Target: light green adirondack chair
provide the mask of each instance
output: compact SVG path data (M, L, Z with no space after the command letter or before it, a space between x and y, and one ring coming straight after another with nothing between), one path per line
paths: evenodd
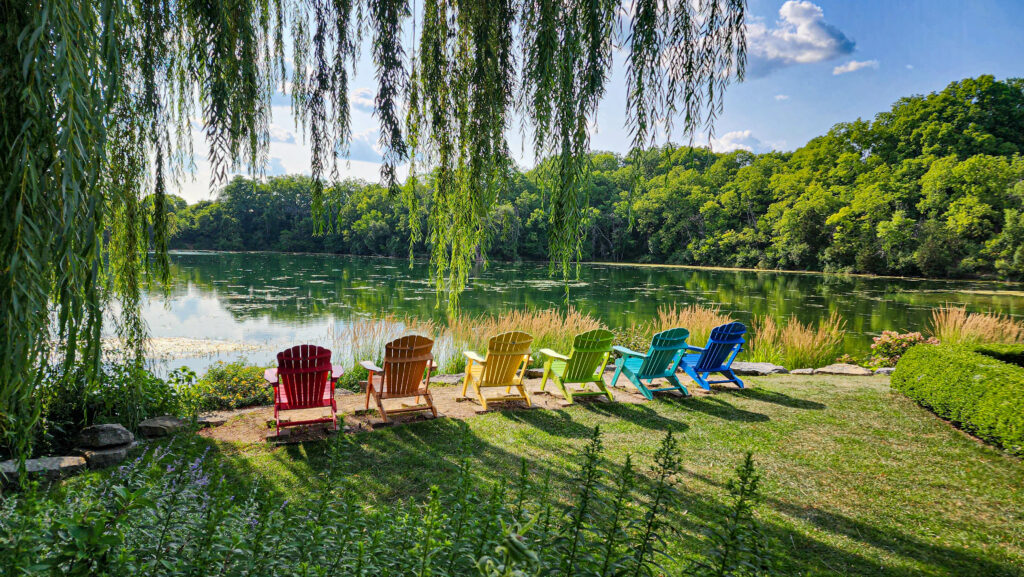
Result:
M543 392L550 377L559 388L568 402L572 404L574 396L586 396L605 395L610 401L615 399L603 380L603 374L612 351L611 344L614 336L612 332L601 328L576 335L569 355L564 355L550 349L542 349L539 353L548 357L545 363L541 388ZM573 390L569 385L579 385L578 390ZM591 384L596 385L597 391L590 389Z

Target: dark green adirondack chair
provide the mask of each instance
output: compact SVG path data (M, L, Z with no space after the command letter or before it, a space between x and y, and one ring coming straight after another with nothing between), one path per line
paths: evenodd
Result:
M568 402L572 404L574 396L591 396L604 395L610 400L615 400L603 379L603 374L612 351L611 344L614 336L612 332L601 328L576 335L569 355L564 355L550 349L542 349L539 353L548 357L545 363L541 390L543 391L549 378L557 385ZM597 390L590 389L590 385L595 385ZM575 391L570 385L578 385Z
M681 356L687 347L686 340L689 336L689 330L682 328L672 328L654 335L648 352L644 354L616 345L613 350L623 355L616 360L616 370L612 380L613 386L617 383L619 375L623 374L647 399L653 399L653 392L677 390L688 396L688 391L679 380L675 372ZM669 382L670 387L653 388L653 379L664 378Z

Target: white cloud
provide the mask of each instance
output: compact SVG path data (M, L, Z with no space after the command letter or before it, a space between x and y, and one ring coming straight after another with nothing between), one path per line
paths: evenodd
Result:
M276 142L292 144L296 142L296 138L294 133L286 129L276 125L271 125L269 129L269 137L271 142Z
M711 138L711 147L714 152L731 152L737 150L744 150L757 153L768 151L771 147L753 135L751 130L736 131L729 132L719 137Z
M784 101L789 100L789 96L785 94L778 94L773 97L777 101Z
M910 64L908 64L904 67L908 70L913 70L914 68L914 66Z
M373 113L375 98L374 92L370 88L362 87L351 92L349 98L351 106L357 110L369 113Z
M788 0L779 10L779 19L773 28L769 28L763 21L754 20L748 24L748 50L750 57L750 73L755 76L762 76L782 67L797 64L816 63L851 54L856 44L836 27L825 21L823 10L817 5L809 1Z
M836 66L833 70L833 75L840 75L849 73L864 69L879 69L879 62L875 60L859 61L851 60L844 65Z
M355 161L382 163L382 152L378 145L379 131L375 129L369 129L365 131L357 133L353 133L350 141L348 158Z

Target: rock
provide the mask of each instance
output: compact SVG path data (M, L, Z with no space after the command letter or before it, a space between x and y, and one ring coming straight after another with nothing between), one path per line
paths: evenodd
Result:
M774 374L783 374L788 372L786 368L771 363L761 362L733 362L731 368L738 375L747 375L760 376Z
M531 369L526 369L525 374L525 378L535 379L543 377L543 369L539 368L529 368Z
M895 371L895 367L881 367L883 368L876 369L875 372L876 375L886 375L886 376L890 375Z
M205 415L197 418L197 424L202 428L217 427L226 424L227 418L223 416L215 414L210 415Z
M801 368L790 371L790 374L797 375L810 375L815 373L815 369L811 368Z
M185 421L179 418L171 416L160 416L142 421L139 425L139 433L148 438L152 438L163 437L172 434L186 425Z
M453 385L459 383L464 377L466 373L459 373L455 374L449 374L432 376L430 380L432 384L436 384Z
M119 424L103 424L101 425L95 425L84 428L77 437L74 446L91 449L99 449L129 444L134 441L134 437L132 433Z
M874 374L870 369L847 363L836 363L815 370L815 374L846 375L847 376L870 376Z
M77 456L58 456L26 460L26 472L32 475L40 475L51 480L76 473L84 469L87 463L83 457ZM0 462L0 476L12 481L18 478L18 468L16 459Z
M135 442L118 447L97 450L83 449L75 449L85 458L90 469L97 469L106 468L118 464L127 458L128 452L137 446Z

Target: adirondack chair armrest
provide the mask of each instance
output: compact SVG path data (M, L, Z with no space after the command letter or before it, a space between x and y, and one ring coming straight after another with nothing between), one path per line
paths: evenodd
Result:
M267 368L264 373L264 378L266 382L274 387L278 386L278 381L277 368Z
M371 361L362 361L358 364L371 373L382 373L383 369L377 366Z
M691 345L687 345L686 348L687 351L703 352L705 350L704 348Z
M338 380L344 373L344 368L340 365L332 365L332 370L331 379L334 381Z
M476 362L482 365L486 364L486 360L482 357L476 353L472 351L464 351L463 353L465 357L471 361Z
M642 358L646 358L648 356L646 354L637 352L622 346L614 346L612 350L624 356L630 356Z
M556 352L550 349L540 349L539 354L547 356L551 358L564 360L567 361L571 358L570 357Z

